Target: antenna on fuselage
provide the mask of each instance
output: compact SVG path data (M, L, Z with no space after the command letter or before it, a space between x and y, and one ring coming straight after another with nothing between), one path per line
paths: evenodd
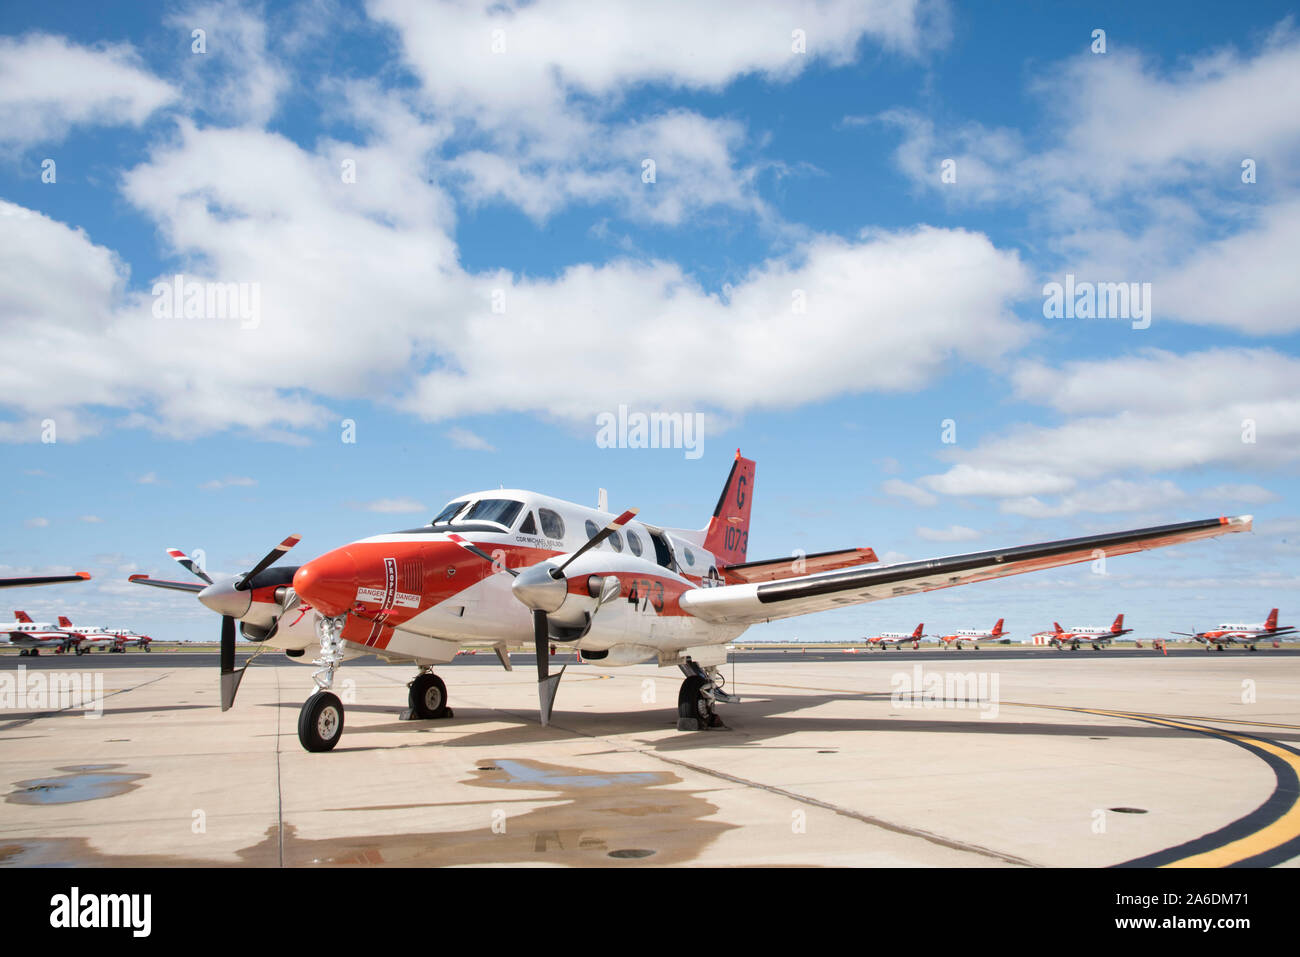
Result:
M601 511L608 511L608 491L604 488L598 488L598 501L597 508Z

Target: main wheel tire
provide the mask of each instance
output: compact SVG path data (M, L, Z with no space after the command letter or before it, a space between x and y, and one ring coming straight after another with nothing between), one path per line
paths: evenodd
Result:
M434 719L446 717L450 713L447 704L447 691L444 682L435 674L425 672L418 675L410 685L408 698L410 710L417 719Z
M704 697L701 690L707 682L697 675L691 675L684 680L679 691L677 727L679 731L698 731L710 726L713 718L708 699Z
M305 701L300 712L298 727L298 735L303 748L310 752L324 752L333 749L341 736L344 725L344 710L340 699L332 693L324 691L318 691Z

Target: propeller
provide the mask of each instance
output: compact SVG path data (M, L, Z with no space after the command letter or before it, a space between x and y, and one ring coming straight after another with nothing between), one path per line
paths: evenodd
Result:
M565 669L552 676L549 671L550 613L557 612L567 598L568 588L564 571L579 558L599 545L634 518L639 509L629 509L613 519L559 565L547 561L519 570L504 568L515 580L512 584L512 592L532 613L538 682L540 715L542 726L548 726L557 689ZM597 601L596 610L616 594L620 586L614 576L603 576L596 595ZM496 560L491 555L457 535L451 534L448 538L470 553L495 564Z
M255 577L277 561L300 541L300 535L291 535L273 548L250 570L238 576L230 583L215 583L200 566L178 549L167 549L168 555L208 585L199 594L200 600L221 614L220 650L221 710L226 711L232 706L246 667L235 669L236 620L243 616L232 613L242 606L246 612L251 598L234 594L251 591ZM267 634L267 639L274 633L283 614L298 604L298 597L291 588L286 590L282 600L285 607L273 623Z
M212 578L208 576L201 566L190 558L183 552L178 549L169 548L166 553L188 571L209 585L213 583Z

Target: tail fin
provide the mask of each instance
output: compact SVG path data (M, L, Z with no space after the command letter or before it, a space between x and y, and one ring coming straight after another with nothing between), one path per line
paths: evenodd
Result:
M1123 621L1124 617L1123 613L1117 614L1117 616L1111 627L1111 632L1120 632L1123 628Z
M720 566L745 563L756 463L752 460L744 459L738 449L728 478L706 531L703 547L717 557Z
M23 623L33 623L31 618L25 611L17 610L15 614L16 621Z
M1273 630L1277 628L1278 610L1279 609L1275 608L1271 610L1264 627L1269 630Z
M1053 622L1054 629L1057 634L1063 633L1064 630L1058 622Z
M1000 618L993 627L991 634L995 636L1002 634L1004 619Z
M66 616L60 615L58 619L58 624L62 627L66 628L72 626L72 623Z
M917 638L921 637L924 625L925 624L921 623L916 626L916 628L913 633L912 637Z

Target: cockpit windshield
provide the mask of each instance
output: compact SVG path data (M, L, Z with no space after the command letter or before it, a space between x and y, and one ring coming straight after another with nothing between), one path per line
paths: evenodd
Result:
M431 523L434 525L444 524L449 522L463 509L469 504L466 500L459 500L448 504Z
M476 502L460 520L467 522L490 522L502 525L508 528L512 525L522 508L522 503L514 500L498 499L483 499Z
M519 501L507 499L480 499L476 501L470 500L459 500L448 504L430 524L450 528L463 525L481 523L490 523L510 528L522 510L523 504Z

